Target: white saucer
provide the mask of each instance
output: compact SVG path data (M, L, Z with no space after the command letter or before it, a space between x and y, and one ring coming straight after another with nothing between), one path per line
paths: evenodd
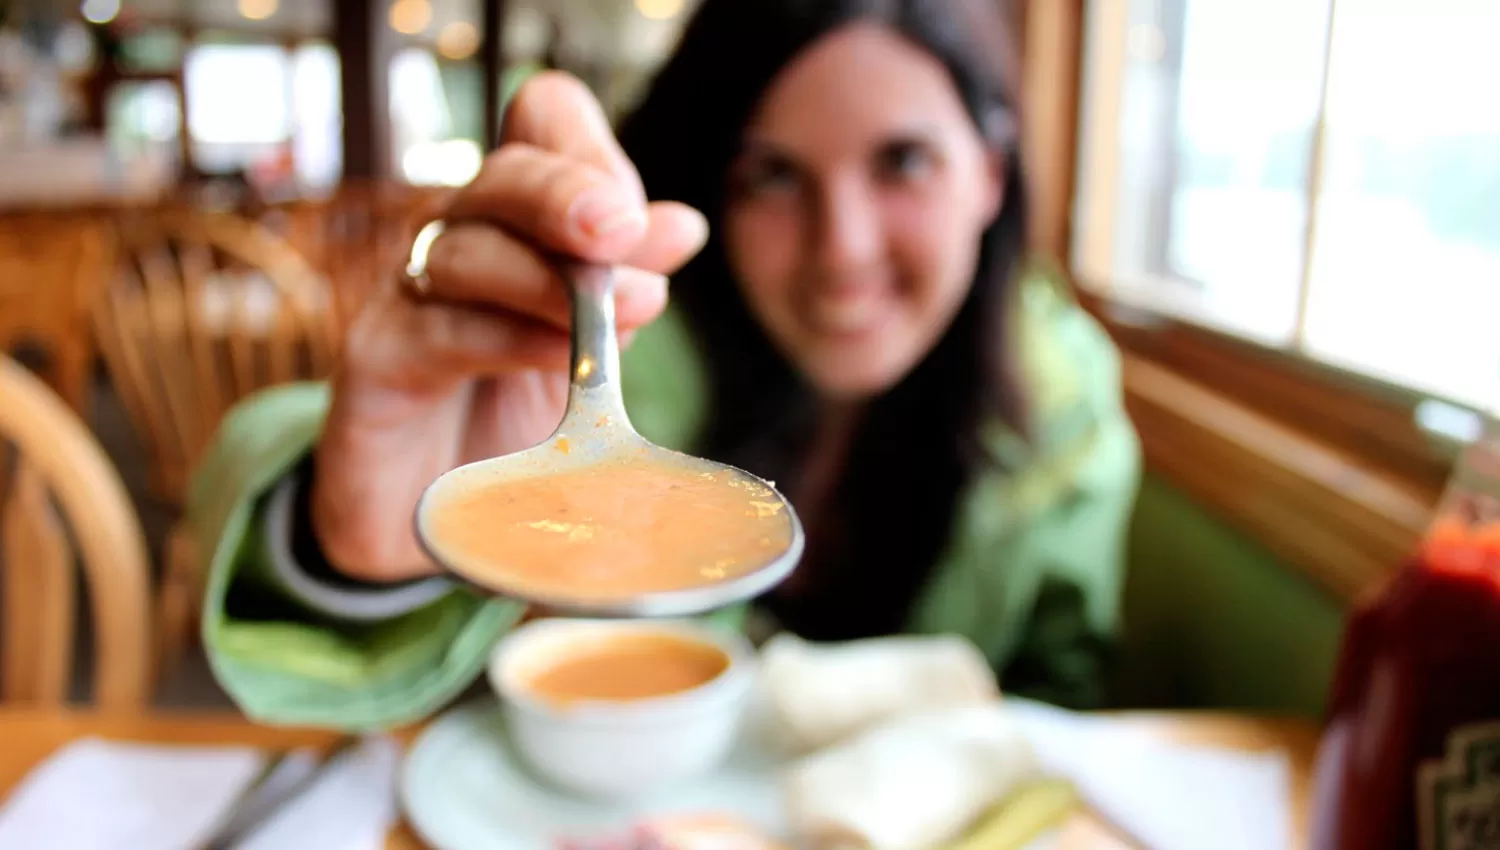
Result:
M614 836L627 831L646 815L729 813L772 836L786 833L779 778L780 759L750 727L727 762L714 773L631 803L602 803L577 797L538 780L512 751L496 701L488 698L453 709L428 725L408 752L401 775L400 794L408 821L424 840L439 850L554 850L562 841Z

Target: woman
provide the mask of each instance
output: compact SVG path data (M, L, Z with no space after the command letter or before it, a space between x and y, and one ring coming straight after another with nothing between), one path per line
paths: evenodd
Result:
M1025 211L1008 46L994 0L706 0L640 107L615 138L590 93L568 77L542 73L522 85L508 109L504 141L472 184L456 193L420 273L375 295L351 328L344 363L329 385L293 385L256 397L230 414L200 471L190 511L212 557L204 634L217 675L248 713L266 720L371 728L433 712L474 680L493 641L524 613L516 602L479 599L437 577L410 534L414 500L431 479L458 463L528 447L546 437L560 418L566 389L568 299L547 258L564 254L619 266L618 322L633 344L623 362L627 409L647 438L733 463L780 483L808 529L808 551L795 576L759 603L758 613L812 639L845 639L907 630L958 632L976 641L1012 690L1075 706L1097 705L1118 610L1123 537L1138 478L1137 443L1121 407L1117 357L1099 328L1048 279L1020 274Z

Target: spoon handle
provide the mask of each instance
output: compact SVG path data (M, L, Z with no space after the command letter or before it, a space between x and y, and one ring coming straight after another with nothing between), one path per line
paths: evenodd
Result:
M623 416L624 409L619 382L620 378L619 351L615 322L615 274L611 266L571 264L564 267L564 273L570 285L572 308L570 385L569 415L575 416L587 411Z

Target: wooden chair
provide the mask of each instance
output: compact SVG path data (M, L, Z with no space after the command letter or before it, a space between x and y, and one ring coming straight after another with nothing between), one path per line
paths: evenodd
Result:
M260 215L260 221L282 236L328 280L335 295L341 320L347 323L377 283L396 273L407 259L410 243L420 227L437 215L447 190L413 186L386 181L375 182L347 181L333 195L325 199L305 200L270 208Z
M106 363L128 413L151 453L152 490L170 504L181 504L191 472L228 408L258 390L295 380L326 377L332 366L339 326L327 284L295 250L254 222L223 214L165 211L141 220L121 223L121 271L94 302L94 328Z
M112 261L107 221L103 215L11 213L0 215L0 352L14 352L20 345L33 344L44 352L47 359L42 375L48 383L79 414L85 417L95 352L87 307L105 279Z
M140 220L122 222L120 229L121 272L95 302L94 327L105 361L131 421L148 446L152 491L169 504L181 506L191 473L229 407L260 389L296 380L326 377L332 366L339 328L333 298L323 278L292 248L255 222L225 214L164 210ZM189 529L180 523L167 543L156 619L163 636L161 671L169 671L190 639L201 596L202 582Z
M87 427L40 379L9 358L0 356L0 560L3 607L0 611L0 700L10 704L59 705L67 701L71 677L77 604L75 563L81 566L92 604L95 643L94 702L104 710L133 710L145 707L151 690L151 637L149 556L144 535L120 477Z

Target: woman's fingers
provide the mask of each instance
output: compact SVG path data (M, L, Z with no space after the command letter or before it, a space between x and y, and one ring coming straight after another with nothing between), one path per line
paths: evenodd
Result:
M526 82L507 113L505 145L490 155L477 178L453 196L443 217L449 225L429 248L426 267L429 284L420 300L395 289L351 331L351 364L433 387L478 374L499 374L529 369L566 370L570 308L566 282L560 278L555 261L562 256L616 265L616 318L623 339L661 313L667 301L667 275L679 269L708 239L707 221L697 211L678 203L646 204L637 173L620 148L597 101L584 85L565 74L544 73Z
M433 246L428 258L427 272L430 282L426 290L429 300L459 302L470 307L504 310L566 330L570 320L570 303L566 285L556 270L528 247L497 228L474 223L450 227ZM666 304L667 281L662 274L622 265L616 269L616 321L620 327L637 327L654 319Z
M645 203L608 171L569 156L522 143L507 143L488 156L477 177L455 196L445 217L450 221L473 218L495 222L524 240L547 250L594 262L609 263L621 261L639 245L647 233L648 219Z
M695 209L679 202L653 202L648 207L649 226L646 237L625 260L626 265L667 275L675 273L703 248L709 237L709 226L705 217Z
M455 197L448 212L448 219L483 218L497 223L523 239L544 249L594 262L619 263L636 249L647 234L649 223L644 192L637 171L622 151L595 96L579 80L563 73L548 72L535 76L522 85L507 110L504 142L488 156L477 177Z
M500 307L562 327L567 327L570 307L565 282L541 254L504 230L472 220L450 225L430 248L427 263L430 294L433 298ZM622 328L639 327L654 318L666 304L666 274L676 270L700 248L708 233L700 214L680 204L653 204L648 235L624 265L617 267L616 320Z
M416 301L393 288L376 296L351 327L346 339L345 369L356 379L370 379L384 386L422 392L442 389L477 375L500 375L532 370L566 373L571 345L565 324L552 323L497 306L431 299ZM666 305L666 279L651 273L622 268L617 310L623 344L634 330L657 316Z
M599 101L582 81L566 73L547 71L528 78L512 98L505 115L503 143L517 142L561 155L565 158L591 166L614 177L639 206L645 204L645 194L637 171L620 146Z
M352 325L346 339L345 369L356 379L369 378L385 386L422 391L446 387L479 374L495 374L534 369L566 371L570 345L566 331L532 318L499 309L436 300L417 302L394 290L378 294Z
M421 367L442 375L467 376L528 370L563 371L568 368L569 342L567 335L555 327L515 314L494 312L463 305L428 303L415 305L405 336L417 342L417 350L421 352Z
M527 242L546 250L596 262L623 262L635 256L638 250L666 251L665 264L674 268L702 244L706 221L681 204L648 207L638 173L620 147L597 100L581 82L565 74L543 73L527 81L516 95L506 117L506 137L501 146L489 155L476 178L454 196L446 217L451 221L472 217L495 222ZM653 263L634 263L638 266L664 272ZM666 234L668 242L655 243Z
M567 293L558 284L556 272L535 250L503 230L479 221L450 223L432 244L427 255L428 294L435 299L467 302L476 305L488 304L516 310L555 323L564 323L568 314Z
M433 246L428 260L428 274L447 297L495 303L555 322L565 309L565 299L547 283L546 272L556 254L598 263L620 264L669 275L699 251L707 238L707 222L697 211L678 203L646 204L638 174L620 147L597 100L581 82L563 73L542 73L524 83L507 112L505 142L487 158L478 176L451 199L445 216L450 228ZM488 223L504 233L484 234L478 223Z

